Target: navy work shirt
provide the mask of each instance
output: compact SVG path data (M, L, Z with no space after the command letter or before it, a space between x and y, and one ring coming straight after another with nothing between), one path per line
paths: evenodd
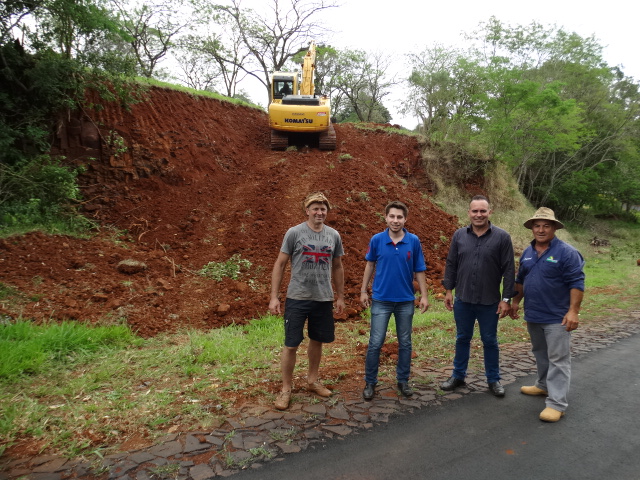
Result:
M551 241L548 249L539 256L534 248L535 240L526 248L521 257L519 270L516 279L517 284L523 284L524 292L524 309L525 321L535 323L561 323L570 306L570 290L574 288L584 292L585 276L583 269L585 262L581 254L572 246L555 237Z

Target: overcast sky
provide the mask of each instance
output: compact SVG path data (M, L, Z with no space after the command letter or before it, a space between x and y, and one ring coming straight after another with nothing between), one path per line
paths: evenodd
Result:
M535 21L549 27L554 25L584 37L594 35L604 48L604 58L610 66L620 65L627 76L640 80L640 54L638 50L637 26L638 18L633 2L626 0L609 0L595 3L572 0L538 0L529 2L513 0L442 0L435 2L420 0L343 0L340 7L328 10L322 19L335 33L330 40L331 45L338 48L359 49L392 53L399 65L405 63L404 54L421 51L437 43L447 46L464 46L461 33L475 31L481 22L487 22L492 15L508 26L527 25ZM387 107L394 117L392 121L409 128L415 127L416 119L404 118L397 112L399 92ZM248 7L255 4L264 4L266 0L243 0L242 5Z

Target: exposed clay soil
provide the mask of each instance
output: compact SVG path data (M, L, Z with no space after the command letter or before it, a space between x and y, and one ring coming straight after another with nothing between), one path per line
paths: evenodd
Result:
M338 148L330 153L301 145L297 151L271 151L267 116L261 111L154 87L145 101L127 108L90 99L101 108L90 107L59 124L55 150L71 162L89 167L81 178L84 201L81 211L99 225L94 237L86 239L32 233L0 240L0 281L20 294L0 303L0 317L29 318L39 321L70 319L104 325L125 321L141 336L148 337L185 328L210 329L234 323L243 323L267 313L271 270L287 228L305 220L301 200L312 191L323 191L334 205L326 222L343 235L347 312L338 320L347 321L360 315L359 289L369 237L385 227L381 214L387 202L398 199L408 204L410 212L407 228L421 238L428 266L427 277L432 290L439 292L445 256L458 220L429 202L432 186L421 159L422 147L414 137L388 133L381 129L363 130L350 125L336 125ZM359 390L364 346L359 344L353 364L339 366L339 372L322 365L324 378L343 377L339 388L346 394ZM196 273L210 262L225 262L236 254L253 264L236 279L211 280ZM37 454L43 446L34 438L23 438L4 453L12 459ZM130 448L137 439L147 445L142 426L122 426L123 449ZM397 343L386 344L381 362L396 362ZM246 395L227 399L231 404L246 401ZM123 265L122 261L138 261L139 268ZM279 385L268 385L270 392L277 392ZM106 439L91 440L98 446Z
M360 314L358 301L364 254L371 235L385 228L380 214L388 201L398 199L411 207L407 228L421 238L428 267L428 283L438 292L449 239L457 226L457 219L430 203L431 183L421 164L421 147L414 137L358 129L351 125L336 125L338 148L330 153L301 145L297 151L270 151L267 118L264 112L165 89L152 88L146 101L127 108L102 102L102 108L89 108L59 126L56 150L71 161L89 165L82 177L83 212L100 225L96 237L84 239L34 233L0 240L0 282L17 288L22 297L0 304L0 315L46 320L69 319L105 324L125 319L136 332L145 337L185 327L207 329L250 320L267 313L271 269L286 229L305 220L301 205L302 198L311 191L323 191L334 205L327 221L343 235L347 312L340 321ZM218 282L196 274L208 262L224 262L236 253L253 264L235 280L228 278ZM118 265L125 260L141 261L146 268L133 272Z

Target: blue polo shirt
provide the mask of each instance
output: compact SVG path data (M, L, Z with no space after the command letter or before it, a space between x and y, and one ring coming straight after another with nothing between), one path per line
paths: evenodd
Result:
M402 240L395 245L389 235L389 228L373 236L370 241L368 250L364 259L376 263L372 291L372 298L379 301L400 302L415 300L415 290L413 285L414 273L425 271L426 266L420 241L417 236L403 229L405 234Z
M582 256L575 248L556 237L551 240L549 247L542 255L538 256L534 247L535 239L524 251L521 257L516 283L523 284L524 292L524 309L525 321L535 323L561 323L570 306L570 290L575 288L584 292L585 276L583 269L585 262Z

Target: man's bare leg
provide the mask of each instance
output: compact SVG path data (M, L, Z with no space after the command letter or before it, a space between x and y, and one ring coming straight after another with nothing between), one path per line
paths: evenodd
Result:
M315 383L318 379L319 375L319 368L321 360L322 352L322 343L314 340L310 340L308 348L308 360L309 366L308 375L307 379L309 384Z
M282 390L284 392L292 390L293 378L293 374L296 361L297 357L297 347L287 347L285 346L282 351L281 356L281 361L282 383L283 381Z
M286 410L289 406L291 398L291 393L293 381L293 373L296 361L296 357L297 347L287 347L285 346L282 351L281 356L282 386L282 390L280 394L278 394L274 403L275 408L279 410Z

